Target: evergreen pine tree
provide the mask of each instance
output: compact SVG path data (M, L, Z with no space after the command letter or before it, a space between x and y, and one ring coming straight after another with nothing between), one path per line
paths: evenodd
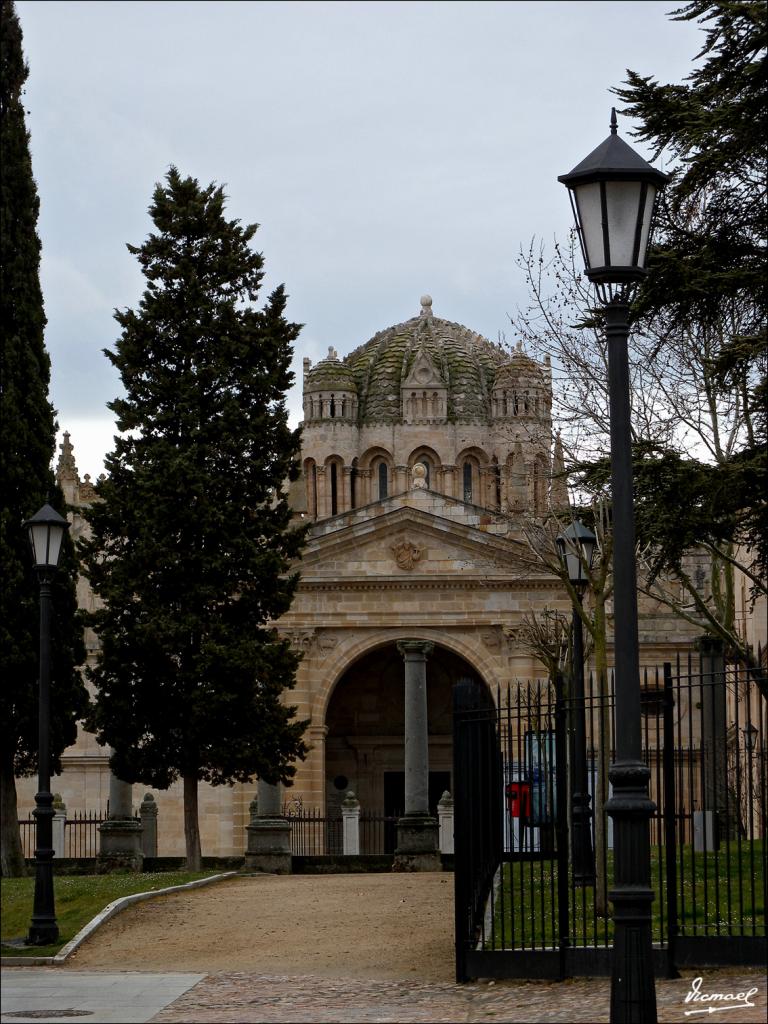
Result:
M305 725L280 698L293 684L298 658L270 624L289 608L298 578L288 570L303 546L304 530L292 528L282 483L295 475L300 432L289 430L284 396L291 383L291 348L300 328L284 319L285 293L278 286L260 310L254 306L263 276L263 258L248 246L257 228L224 218L224 191L213 184L207 187L171 168L164 183L156 186L150 211L156 229L140 247L127 246L138 259L148 284L137 309L115 313L123 332L108 357L120 372L126 395L111 403L120 431L98 490L101 499L88 513L93 535L84 552L91 585L106 605L91 618L101 643L100 659L91 674L97 693L93 725L100 741L113 747L111 766L120 778L163 788L183 779L187 865L200 865L197 793L200 779L216 785L260 777L270 782L289 781L306 749L301 738Z
M641 122L636 134L672 159L672 177L661 209L657 245L649 260L649 272L636 306L640 320L653 320L659 333L672 337L689 333L711 352L708 369L719 382L722 393L741 405L744 427L738 445L726 463L709 467L667 456L646 475L650 487L646 495L648 510L663 514L653 494L660 480L678 481L680 492L698 491L700 500L686 506L687 515L677 522L675 545L662 552L661 564L678 561L683 542L709 523L709 535L726 527L755 586L752 594L764 593L768 564L768 472L766 458L766 411L768 403L768 349L766 336L768 213L765 188L767 156L768 98L768 10L763 0L694 0L673 13L675 20L698 21L704 31L704 42L693 71L681 85L665 85L631 71L624 86L613 91L627 104L625 111Z
M641 125L636 134L671 159L671 177L660 212L656 245L648 260L648 275L640 292L636 310L640 324L652 324L662 346L690 336L704 353L707 375L715 385L710 412L728 404L737 411L738 435L729 439L727 458L700 460L664 450L643 452L636 468L638 539L653 549L652 574L667 569L676 573L699 611L709 616L711 631L723 639L728 654L750 668L767 696L768 679L736 629L733 572L737 566L753 584L753 598L765 595L768 549L768 470L766 438L766 308L768 304L768 277L765 272L768 217L765 188L766 168L768 14L763 0L694 0L671 14L676 20L697 20L705 38L691 74L679 85L663 85L630 71L625 86L614 90ZM684 574L683 554L693 544L705 546L713 555L713 577L710 609Z
M22 96L28 69L23 57L21 28L12 0L2 0L0 46L0 320L2 324L0 407L0 561L4 570L0 602L0 768L2 875L24 874L24 859L19 835L15 778L35 771L38 741L38 702L37 697L39 624L38 589L23 521L35 514L47 500L61 513L65 512L62 494L55 486L51 466L55 443L54 412L48 397L50 362L44 343L45 318L39 277L40 243L36 228L40 204L32 169ZM51 706L51 748L54 770L60 766L60 753L76 739L76 720L86 711L87 695L77 666L83 659L82 631L76 619L75 579L76 569L71 540L66 540L54 587Z

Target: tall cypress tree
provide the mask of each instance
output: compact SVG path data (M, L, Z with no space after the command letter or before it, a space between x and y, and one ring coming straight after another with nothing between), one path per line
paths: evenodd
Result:
M171 167L164 184L156 185L150 212L156 229L140 247L127 246L140 262L147 284L138 308L115 314L123 333L108 357L120 372L126 396L111 403L120 431L89 517L94 536L84 552L91 586L106 604L91 620L102 644L99 662L91 676L98 692L93 724L100 741L113 747L112 766L119 778L165 788L179 778L183 779L187 862L193 868L201 862L196 796L200 779L216 785L260 777L270 782L288 781L294 772L293 760L304 756L303 728L281 697L293 685L298 658L270 624L289 608L297 580L288 570L303 545L304 529L293 529L282 483L295 475L300 432L289 430L284 396L293 379L289 360L299 327L286 321L284 289L277 287L260 310L255 305L263 275L263 258L249 247L257 227L226 219L224 190L214 184L205 187Z
M0 561L4 570L0 603L0 670L4 682L0 692L0 771L2 875L20 875L25 869L18 828L15 777L34 772L37 752L38 591L23 522L48 501L63 514L64 500L54 482L51 465L55 444L54 412L49 399L50 360L44 345L45 318L39 277L40 245L37 229L39 201L32 169L22 96L28 70L22 52L22 33L12 0L2 0L0 46L0 320L2 327L0 406ZM60 753L76 738L76 720L85 710L88 696L76 666L83 658L82 631L76 620L75 565L71 542L67 539L55 583L54 599L51 743L54 770L60 766Z

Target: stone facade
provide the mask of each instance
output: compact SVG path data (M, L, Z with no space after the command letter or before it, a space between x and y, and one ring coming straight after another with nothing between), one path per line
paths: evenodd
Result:
M301 475L289 492L296 516L311 522L296 599L277 627L302 654L295 689L286 697L308 724L309 753L286 797L305 806L338 810L347 791L353 789L363 808L398 813L405 811L404 668L398 644L419 640L430 653L426 660L430 813L451 784L451 686L462 675L478 676L494 694L513 680L540 677L543 669L518 642L516 629L527 612L551 608L570 614L569 602L557 579L544 571L532 571L521 558L520 518L567 506L559 445L551 427L552 382L550 366L535 363L519 347L511 354L464 327L433 316L431 298L423 296L418 316L380 333L341 360L333 349L316 367L304 359L304 424ZM199 789L203 855L242 855L256 784ZM109 788L106 755L84 732L64 758L65 773L52 784L70 808L103 808ZM692 629L657 607L643 606L640 630L644 662L655 665L691 640ZM181 855L184 849L181 784L165 792L152 791L158 806L159 855ZM84 527L76 509L94 498L89 479L79 480L67 434L57 472L73 512L75 537ZM34 787L24 779L18 788L22 814L32 807ZM79 596L85 608L94 600L82 581ZM87 637L89 660L96 656L96 638Z

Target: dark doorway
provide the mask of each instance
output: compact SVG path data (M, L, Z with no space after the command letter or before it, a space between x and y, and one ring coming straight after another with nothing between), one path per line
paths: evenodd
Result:
M385 816L398 816L403 813L404 805L404 792L405 772L384 772L384 794ZM429 771L429 809L431 814L437 818L437 806L444 792L451 789L451 773L447 771Z

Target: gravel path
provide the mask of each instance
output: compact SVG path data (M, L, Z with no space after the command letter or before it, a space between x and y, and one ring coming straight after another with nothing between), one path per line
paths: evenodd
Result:
M105 925L65 963L75 970L248 971L386 980L408 978L439 982L453 980L453 877L447 873L411 874L312 875L260 875L233 879L194 891L173 894L130 907Z

